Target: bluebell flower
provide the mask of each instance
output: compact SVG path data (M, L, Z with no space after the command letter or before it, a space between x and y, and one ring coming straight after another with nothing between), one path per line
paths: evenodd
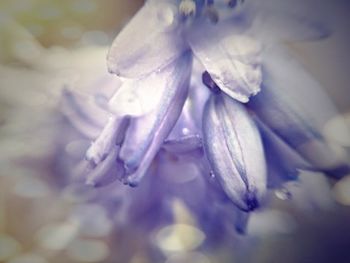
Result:
M165 222L171 217L165 201L177 196L195 215L202 228L209 233L211 226L220 224L226 218L235 223L237 231L244 232L249 213L267 202L268 188L281 188L286 181L297 180L300 170L316 171L337 178L349 173L350 168L346 151L322 134L322 128L328 120L338 114L332 103L319 85L293 57L282 43L286 41L305 41L321 39L329 35L329 30L315 18L298 11L296 2L289 6L286 2L268 1L239 1L149 0L122 30L112 44L107 56L108 69L119 81L110 92L103 91L104 85L97 85L91 97L83 98L71 88L64 92L63 111L74 126L92 141L74 174L74 179L96 187L107 186L117 180L137 189L119 190L126 187L119 184L118 190L127 192L128 199L134 194L142 196L135 204L138 208L126 216L131 217L140 208L148 217L143 218L144 222L151 218L151 225L158 221ZM171 185L171 181L182 181L182 186Z

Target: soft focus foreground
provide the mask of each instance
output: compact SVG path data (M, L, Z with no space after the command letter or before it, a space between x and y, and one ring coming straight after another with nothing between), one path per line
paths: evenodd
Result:
M62 115L56 113L63 87L81 87L88 92L92 92L96 86L101 87L100 101L103 106L105 96L109 96L115 86L120 85L119 80L108 74L105 59L108 47L116 33L130 16L120 10L129 10L131 16L138 5L123 7L121 1L64 1L60 2L30 1L3 1L0 31L1 124L0 258L1 262L208 262L305 262L307 258L315 262L348 262L349 231L350 179L346 176L336 183L314 172L302 172L299 179L271 192L271 199L268 206L253 213L250 219L246 235L239 235L232 227L232 232L224 233L226 226L241 220L228 215L237 208L231 205L214 207L222 213L216 218L210 218L213 208L212 199L218 198L216 192L208 197L207 184L201 177L203 171L193 164L193 160L164 152L157 157L161 172L145 178L138 188L133 189L116 182L103 188L93 188L82 183L78 167L76 181L70 178L72 165L80 160L90 145L90 141L81 138ZM328 90L332 94L349 124L348 77L342 66L349 54L339 43L348 41L342 30L343 22L341 18L336 28L340 31L329 39L314 43L292 45L305 65ZM324 126L323 132L348 150L350 145L348 134L339 134L341 122L335 117ZM198 213L204 213L207 222L197 222ZM136 107L124 109L137 115L140 110ZM331 10L341 15L336 2ZM85 130L94 132L89 125ZM125 103L128 108L136 104ZM90 114L98 116L99 110ZM343 57L331 55L342 53ZM190 202L184 204L181 198Z

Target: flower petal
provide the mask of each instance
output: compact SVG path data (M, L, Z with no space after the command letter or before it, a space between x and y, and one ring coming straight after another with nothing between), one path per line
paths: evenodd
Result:
M124 135L129 123L125 117L111 116L108 121L101 133L98 137L89 148L86 154L86 159L92 163L93 165L97 165L103 161L111 152L123 139Z
M120 89L117 90L108 103L108 109L114 114L121 116L125 116L140 117L149 113L156 110L158 104L161 100L163 95L161 91L162 88L167 86L169 82L170 71L161 73L158 71L150 74L143 78L139 79L125 79Z
M350 169L347 160L347 156L342 148L326 140L321 132L323 127L330 118L338 113L333 104L316 81L306 73L302 66L281 50L273 48L266 51L264 55L264 75L263 90L259 95L254 97L248 105L270 129L283 139L287 143L316 168L326 171L335 176L340 176L344 173L348 173Z
M221 94L212 97L206 106L204 114L204 144L209 161L215 174L219 179L225 192L236 205L241 209L245 211L250 211L256 208L261 201L266 189L266 167L262 143L257 129L244 107L225 95Z
M222 30L212 25L203 25L204 21L195 24L192 29L188 32L187 37L191 47L195 55L205 67L214 81L220 88L223 91L230 96L242 102L247 102L250 96L257 94L260 90L261 76L260 60L259 56L261 47L255 40L247 36L239 35L239 30L232 29L233 24L230 31L226 27Z
M144 116L137 118L132 118L120 151L120 158L124 163L128 175L127 183L131 185L137 185L147 170L154 157L169 134L174 126L180 115L188 93L192 57L190 53L186 52L183 56L160 71L158 74L160 79L167 80L165 84L162 80L158 84L158 91L161 95L154 111ZM152 97L154 95L148 94Z
M268 167L268 187L271 188L280 187L283 182L287 181L296 180L299 173L299 169L305 169L309 170L313 167L306 161L293 149L288 145L269 128L262 122L257 118L255 118L257 124L262 138L265 151L265 154Z
M123 77L134 78L138 78L158 70L177 58L188 48L181 35L181 31L180 16L176 7L173 3L168 2L148 1L146 3L133 18L124 28L114 41L110 49L107 57L108 67L110 72Z
M178 154L191 152L202 148L202 141L199 135L189 135L179 138L171 140L167 139L164 143L164 146L163 144L164 149L172 153Z
M107 157L88 173L87 172L86 179L86 184L91 185L95 187L99 187L107 185L118 179L122 177L124 172L122 164L117 160L117 156L119 151L119 147L118 146L114 146L110 151Z

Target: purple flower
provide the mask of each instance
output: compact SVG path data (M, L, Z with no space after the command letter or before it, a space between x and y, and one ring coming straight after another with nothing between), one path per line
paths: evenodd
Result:
M119 186L114 191L126 191L130 202L146 214L143 222L167 222L169 211L167 200L177 197L189 207L206 233L212 233L226 219L236 223L236 229L243 232L250 212L267 202L267 189L281 187L286 181L298 179L299 170L317 171L338 178L348 173L350 168L346 154L339 145L335 145L322 134L322 129L326 122L338 113L317 82L297 62L281 44L284 40L295 41L315 40L327 36L329 32L318 21L297 11L296 5L270 1L235 1L149 0L123 29L113 42L107 56L108 70L120 80L111 93L104 93L103 85L97 85L91 99L82 99L69 89L64 92L63 111L74 126L92 142L79 166L74 178L96 187L107 185L118 179L129 186L140 186L132 190L119 190L126 186ZM133 218L134 209L127 217ZM180 188L175 182L182 182Z

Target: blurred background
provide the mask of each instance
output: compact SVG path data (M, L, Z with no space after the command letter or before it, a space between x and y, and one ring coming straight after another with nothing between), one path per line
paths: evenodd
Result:
M271 211L258 213L251 219L250 237L238 237L242 243L237 248L229 244L211 250L198 249L205 238L202 232L194 227L172 229L170 235L165 229L152 238L161 255L149 255L141 237L134 233L121 234L112 230L113 223L102 206L85 203L94 193L75 185L59 189L44 174L55 165L50 160L55 153L50 141L45 139L55 133L54 127L55 119L47 120L56 101L52 98L57 94L60 83L56 80L64 75L69 77L76 66L84 68L87 79L92 72L90 68L91 64L98 64L103 68L107 47L119 31L142 4L142 0L125 1L121 0L0 0L0 140L1 144L0 195L0 262L13 263L80 262L142 263L153 262L196 262L200 263L243 262L313 262L350 262L350 175L337 183L324 179L315 181L306 175L301 178L307 187L299 191L298 198L291 200L285 191L276 191ZM350 126L350 75L349 66L350 56L349 5L346 0L318 1L315 8L324 9L331 17L335 31L331 38L312 43L288 44L306 67L325 88ZM350 138L337 132L337 120L333 119L324 130L350 150ZM179 210L182 216L190 211Z

